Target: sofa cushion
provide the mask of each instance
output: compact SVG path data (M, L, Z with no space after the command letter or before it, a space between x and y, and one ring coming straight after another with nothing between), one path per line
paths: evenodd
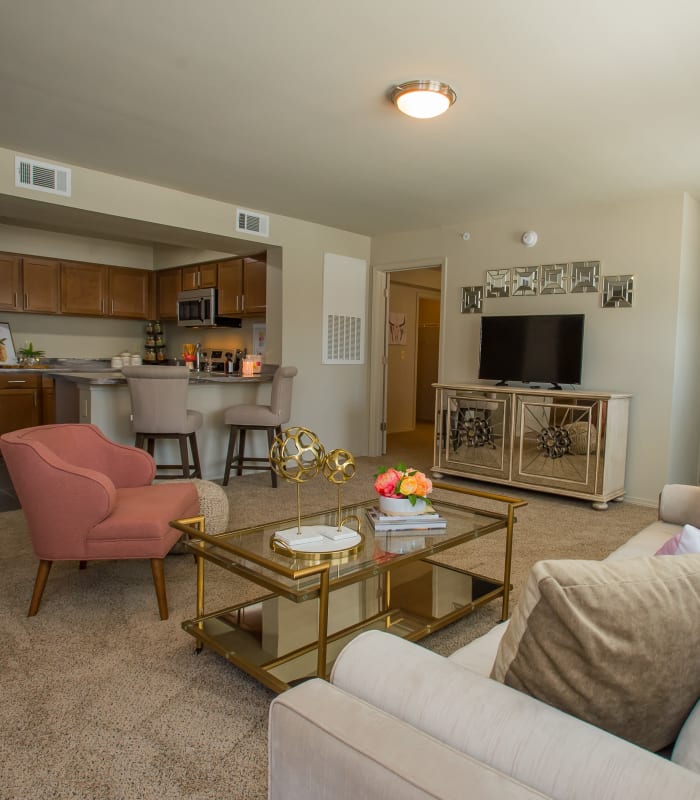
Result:
M674 747L671 758L673 762L700 774L700 698L683 725Z
M700 670L696 669L700 654L700 555L687 555L674 558L651 557L611 562L572 560L540 561L532 568L522 597L499 648L491 677L654 752L674 742L684 721L700 694Z
M685 524L681 532L665 542L663 546L656 551L656 555L682 555L694 553L700 553L700 530L690 525Z

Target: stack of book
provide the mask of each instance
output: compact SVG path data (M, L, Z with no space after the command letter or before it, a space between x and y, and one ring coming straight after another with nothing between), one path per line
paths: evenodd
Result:
M408 532L419 530L446 529L447 521L435 511L420 514L403 516L395 515L388 515L381 512L378 507L373 507L366 510L367 517L376 532L389 531L397 532L404 530Z

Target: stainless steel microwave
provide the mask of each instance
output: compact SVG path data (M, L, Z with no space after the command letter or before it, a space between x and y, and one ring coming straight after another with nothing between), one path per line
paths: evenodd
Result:
M218 314L218 297L216 288L207 288L183 291L178 294L177 305L177 318L179 326L192 327L241 327L241 318L224 316Z

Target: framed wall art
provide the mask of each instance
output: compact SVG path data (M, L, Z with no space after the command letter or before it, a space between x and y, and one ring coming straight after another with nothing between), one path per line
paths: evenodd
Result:
M513 288L512 292L513 296L533 296L538 294L539 276L539 267L535 267L513 268Z
M18 363L13 340L9 323L5 322L0 322L0 365L13 365Z
M600 261L583 261L581 262L573 262L571 266L571 293L578 293L597 292L599 289L600 265Z
M502 298L510 296L511 286L511 268L506 269L486 270L486 298Z
M481 286L468 286L462 288L461 313L481 313L482 309L483 287Z
M566 294L569 265L562 262L562 264L556 264L542 265L540 268L540 295L561 294Z
M619 275L617 276L604 276L602 298L602 308L611 308L632 307L633 295L634 275Z

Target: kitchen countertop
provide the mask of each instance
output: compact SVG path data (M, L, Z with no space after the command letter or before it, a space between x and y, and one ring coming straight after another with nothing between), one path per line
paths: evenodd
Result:
M38 372L53 377L81 384L100 385L126 385L126 379L120 370L68 371L61 369L48 368L39 370L21 369L7 371ZM272 381L273 373L263 373L249 377L231 376L200 372L191 374L189 378L190 385L196 385L268 383Z

